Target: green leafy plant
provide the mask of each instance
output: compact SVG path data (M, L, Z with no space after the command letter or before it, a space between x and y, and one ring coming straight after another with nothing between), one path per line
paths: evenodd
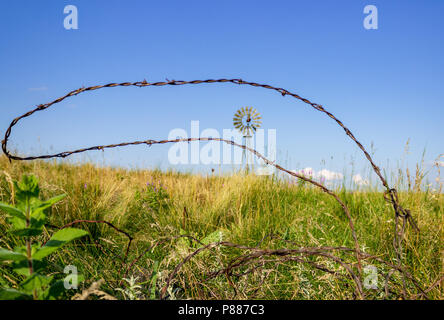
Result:
M125 300L139 300L141 295L142 294L140 290L142 287L135 282L139 279L136 277L131 276L130 278L123 278L123 279L126 283L125 282L125 287L124 289L120 288L118 288L115 290L122 292L123 296Z
M46 258L64 245L71 241L87 235L86 231L74 228L65 228L55 232L47 242L43 244L35 239L42 234L47 218L47 212L50 207L64 198L65 194L54 197L45 201L39 199L40 191L37 178L31 175L24 175L20 182L14 181L16 205L0 203L0 210L6 212L6 220L10 226L9 231L13 236L18 238L16 242L20 244L11 251L0 247L0 263L10 266L14 272L25 279L14 288L9 287L4 283L0 283L0 300L27 299L55 299L65 292L63 280L55 280L53 275L49 276L42 274L46 266Z
M158 279L160 275L159 266L159 261L155 260L151 267L152 271L150 276L143 282L137 283L138 277L131 276L130 278L123 278L124 282L124 288L117 288L116 290L122 293L124 300L138 300L149 299L154 300L158 298L157 283ZM142 291L146 291L146 295Z

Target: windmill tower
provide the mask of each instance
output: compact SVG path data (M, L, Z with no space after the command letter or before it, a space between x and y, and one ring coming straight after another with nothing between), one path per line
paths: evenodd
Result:
M256 130L260 127L261 123L261 116L254 108L250 107L243 107L234 114L233 120L233 124L236 129L243 135L243 144L248 148L253 148L253 143L252 136ZM250 171L248 166L253 165L253 157L252 153L243 149L242 158L242 162L245 167L246 172Z

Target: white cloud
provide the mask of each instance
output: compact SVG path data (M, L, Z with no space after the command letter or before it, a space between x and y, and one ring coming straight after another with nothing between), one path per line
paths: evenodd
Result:
M309 167L299 170L290 170L293 172L297 174L302 175L309 177L311 177L317 179L322 179L326 181L341 180L343 179L343 174L338 172L331 171L327 169L323 169L317 172L310 167Z
M306 176L315 180L319 180L324 181L328 184L328 182L335 181L339 181L344 179L344 175L342 173L333 171L327 169L323 169L319 171L315 171L312 167L308 167L298 170L290 170L297 174ZM365 186L370 185L369 179L365 179L359 174L357 174L352 177L352 181L359 186Z
M361 175L359 174L355 174L357 175L354 175L352 179L355 184L361 186L365 185L369 185L369 181L367 179L363 179Z
M322 169L316 173L316 177L319 178L323 178L327 181L334 180L342 180L343 178L343 174L338 172L331 171L326 169Z

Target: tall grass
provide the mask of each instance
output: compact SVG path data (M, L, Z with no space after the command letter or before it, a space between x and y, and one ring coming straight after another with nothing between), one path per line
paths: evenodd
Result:
M202 239L217 232L225 240L245 245L271 247L285 247L285 242L266 240L259 242L270 233L303 246L342 246L353 247L353 240L346 217L337 202L328 195L305 185L291 184L281 179L237 173L229 175L204 175L142 170L128 170L116 168L101 168L88 164L75 165L66 163L37 161L9 163L5 157L0 157L0 202L14 202L12 179L19 179L23 173L32 173L39 178L43 199L66 192L67 198L51 210L50 225L60 226L77 219L107 220L131 234L134 238L129 260L136 257L158 239L186 234ZM351 284L306 266L295 263L269 263L259 271L238 279L238 290L234 292L223 276L202 283L206 274L234 257L236 250L216 249L210 254L201 254L184 266L174 280L170 298L237 299L250 298L277 299L353 299ZM401 203L412 211L421 232L406 231L404 263L411 272L426 288L443 273L443 229L444 197L442 193L422 190L410 181L410 187L400 193ZM85 278L85 286L101 278L105 279L107 293L122 297L117 289L122 286L121 262L115 255L123 256L127 238L104 225L82 224L92 235L91 239L66 248L50 260L53 272L61 272L66 264L76 265ZM381 192L370 188L366 191L338 189L340 197L350 209L362 250L380 256L389 261L395 261L396 256L393 249L394 214L391 205L385 202ZM183 238L157 247L144 255L131 271L131 276L137 277L142 287L142 297L152 297L165 283L166 277L182 258L194 250L196 245ZM7 232L4 213L0 213L0 247L11 247L16 245ZM6 268L0 269L3 280L13 284L20 280ZM437 286L428 294L432 298L442 298L442 287ZM372 291L370 297L383 298L383 285L377 290ZM161 271L153 285L153 267L157 262ZM93 239L100 241L100 247L96 246ZM341 269L333 264L330 268Z

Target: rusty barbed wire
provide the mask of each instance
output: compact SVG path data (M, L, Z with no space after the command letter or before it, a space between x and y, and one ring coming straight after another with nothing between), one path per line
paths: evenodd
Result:
M107 148L123 147L124 146L145 144L149 146L156 144L177 143L182 142L205 141L217 141L226 143L243 149L252 153L257 157L263 160L266 164L271 166L290 175L305 181L319 188L324 192L331 196L339 203L347 217L354 241L357 254L358 268L361 274L361 266L359 254L359 243L350 211L343 201L332 191L323 185L312 179L284 168L281 166L271 161L254 149L227 139L207 137L203 137L201 138L190 138L166 140L151 140L128 142L110 145L97 146L71 151L67 151L53 155L39 156L42 158L50 158L59 157L64 158L70 155L91 150L103 150ZM20 160L32 160L34 159L24 158Z
M59 103L69 97L75 96L84 92L96 90L103 88L109 88L121 86L125 87L132 86L143 87L156 86L198 84L223 83L229 83L241 85L247 85L255 87L259 87L276 91L283 96L289 95L309 105L315 109L325 114L335 121L356 144L362 151L389 194L394 210L396 215L402 215L401 207L392 190L383 176L379 167L374 162L372 158L362 144L358 141L350 130L336 117L322 106L287 90L283 88L273 86L266 84L260 84L255 82L245 81L241 79L214 79L186 81L180 80L171 80L165 79L168 81L150 83L145 80L137 82L109 83L109 84L84 87L74 90L63 96L47 104L40 104L34 109L14 119L6 130L4 139L2 142L2 149L6 156L11 160L27 160L44 159L56 157L65 157L62 155L52 155L32 157L20 157L11 155L7 149L7 144L12 128L22 119L30 116L35 112L44 110L55 104ZM93 149L87 148L79 152L89 151ZM413 220L410 214L407 219L411 221Z
M402 240L404 236L405 228L405 224L409 223L413 226L415 230L419 230L409 210L403 208L400 204L396 189L390 187L387 181L383 176L380 169L374 162L372 158L365 148L356 138L350 130L336 117L322 106L302 97L283 88L236 79L215 79L186 81L168 80L167 81L150 83L145 80L137 82L109 83L109 84L84 87L74 90L59 98L51 102L45 104L41 104L32 110L14 119L6 130L4 138L1 143L4 154L8 157L9 161L16 160L24 161L41 159L60 158L64 158L74 154L95 150L144 144L148 145L197 141L219 141L224 142L251 152L267 164L273 166L277 169L290 175L308 182L317 187L334 198L341 206L347 217L355 245L354 251L356 255L358 271L361 275L361 252L353 222L349 209L336 194L321 184L311 179L288 170L277 164L270 161L254 149L235 143L234 141L217 138L198 138L163 140L147 140L95 146L53 154L23 157L13 155L8 151L7 146L13 127L22 119L30 116L36 112L45 110L55 104L59 103L67 98L77 95L81 93L106 88L135 86L139 87L175 85L223 83L230 83L240 85L246 85L273 90L279 93L284 97L288 95L301 101L313 107L314 109L323 113L335 121L355 143L362 151L385 188L384 199L388 202L392 204L395 214L395 232L394 245L398 258L399 268L402 264ZM362 297L362 284L357 276L358 281L356 283L358 294ZM399 224L399 218L403 221L402 228Z
M322 257L337 263L346 271L350 278L355 284L356 297L365 298L362 282L352 269L353 264L345 261L341 258L331 253L336 252L349 253L356 254L355 249L346 247L334 247L330 246L312 247L303 247L297 246L293 248L269 249L264 249L242 245L226 241L219 241L210 243L202 246L193 251L180 261L169 275L165 283L160 292L160 298L165 299L167 291L174 278L182 267L193 258L199 254L207 250L212 250L218 247L232 248L248 252L231 260L226 267L208 273L206 281L224 275L227 277L228 282L236 292L231 276L242 276L250 273L247 271L242 274L234 275L233 270L250 265L259 264L259 266L251 268L250 271L257 269L264 263L264 257L275 257L277 262L296 262L309 264L314 268L321 271L329 273L339 278L344 276L323 266L303 258L310 257ZM442 282L444 277L439 278L427 289L423 289L417 280L403 267L386 261L378 256L373 255L360 251L359 254L364 260L374 260L390 268L387 277L386 275L385 291L388 291L388 278L396 271L400 273L416 287L419 293L409 297L404 287L402 294L405 299L410 299L413 297L422 297L429 299L427 293ZM274 237L271 239L282 241L288 243L288 241ZM202 243L196 239L192 239L200 244ZM177 239L179 237L174 237L169 240ZM165 242L164 238L161 242ZM262 243L263 239L258 243Z

